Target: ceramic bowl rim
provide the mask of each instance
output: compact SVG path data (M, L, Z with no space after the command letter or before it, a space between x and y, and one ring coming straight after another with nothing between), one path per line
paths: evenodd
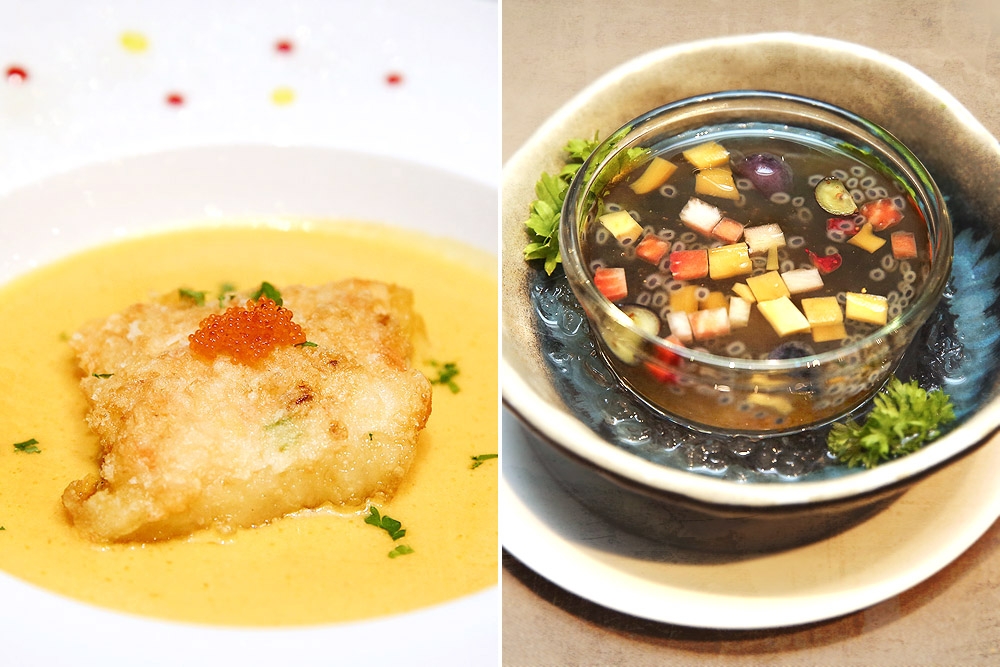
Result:
M911 479L959 458L959 454L986 440L999 426L990 413L1000 409L1000 396L992 398L961 424L929 446L914 453L873 468L830 479L766 483L743 483L661 465L637 456L605 440L574 416L558 409L551 409L545 398L515 369L513 345L505 326L502 332L501 379L503 403L547 440L560 445L569 452L611 474L636 483L651 490L680 495L705 503L734 506L763 507L805 505L853 498ZM504 166L501 187L518 171L520 163L530 159L529 150L534 142L583 109L598 92L631 74L688 52L752 45L781 44L857 58L883 70L890 69L944 104L967 129L988 138L989 133L958 100L926 75L905 62L867 47L845 41L798 33L776 32L705 39L671 45L645 53L614 68L580 91L543 123Z

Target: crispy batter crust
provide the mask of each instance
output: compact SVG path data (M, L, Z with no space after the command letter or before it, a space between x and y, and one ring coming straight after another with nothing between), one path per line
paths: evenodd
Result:
M280 289L285 303L316 347L283 347L252 367L234 362L224 356L209 362L190 353L187 337L205 316L221 309L214 305L198 306L178 300L137 304L106 319L88 324L70 339L84 375L80 385L91 403L87 421L102 443L100 473L70 483L62 500L75 526L96 541L146 541L181 535L209 526L232 527L257 525L281 515L326 504L360 507L369 499L392 496L411 464L418 436L431 411L431 386L425 377L409 366L416 319L409 290L372 281L350 280L314 288L293 286Z

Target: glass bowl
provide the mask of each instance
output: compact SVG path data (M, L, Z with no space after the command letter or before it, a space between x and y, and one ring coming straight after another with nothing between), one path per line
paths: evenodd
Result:
M857 409L884 385L940 299L950 273L953 248L951 219L940 191L920 161L892 135L879 126L837 106L795 95L762 91L727 91L688 98L648 111L611 134L582 166L569 188L564 205L559 239L566 276L588 319L595 342L620 382L661 414L688 426L713 433L764 436L793 433L829 422ZM862 186L855 186L854 199L861 202L885 196L925 222L927 237L918 259L895 261L883 249L879 280L895 286L880 305L887 311L885 323L853 323L849 337L831 344L801 347L792 355L737 355L732 346L709 348L699 338L683 344L672 335L666 320L671 290L682 284L669 274L669 253L643 282L652 286L643 305L661 319L650 329L605 296L595 280L595 270L606 262L595 258L597 230L604 232L598 218L619 208L605 199L613 185L640 173L653 157L668 157L710 141L726 144L753 141L761 145L800 146L842 157L856 169L854 181L867 172L884 180L892 190L865 195ZM818 227L827 229L825 214L815 203L779 193L765 198L786 206L803 231L788 237L800 243ZM663 231L666 224L646 211L631 211L647 236L660 234L673 250L684 236ZM688 231L685 248L713 248L725 244ZM642 196L687 198L668 183ZM756 191L746 178L738 179L742 207ZM625 237L624 255L634 255L637 239ZM790 300L798 306L812 293L792 294ZM846 264L838 270L849 280L858 278ZM771 222L758 211L753 224ZM767 272L758 259L752 275ZM715 204L721 200L697 194L699 199ZM746 328L748 342L759 336ZM837 296L842 305L847 297L842 289Z

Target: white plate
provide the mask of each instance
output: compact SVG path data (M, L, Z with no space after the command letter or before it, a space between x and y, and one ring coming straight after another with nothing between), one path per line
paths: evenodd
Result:
M532 449L536 444L515 417L504 411L502 426L501 532L505 548L531 569L570 592L605 607L645 619L693 627L729 629L775 628L824 620L857 611L897 595L934 575L971 546L1000 515L1000 490L994 474L1000 464L1000 438L996 438L969 456L917 484L886 510L846 532L807 546L774 554L731 559L701 555L658 545L624 532L585 510L550 477Z
M362 3L301 0L279 3L253 0L235 5L181 0L172 3L1 1L0 26L0 281L88 245L181 221L237 217L318 216L368 219L448 235L495 252L499 153L498 124L497 4L488 0L438 0L416 4L383 0ZM294 629L228 629L164 622L121 614L65 599L0 573L0 621L4 664L48 665L95 659L105 664L372 664L392 661L444 665L495 664L499 653L499 587L436 607L372 621ZM29 78L19 84L6 76L9 67L23 67ZM128 50L126 33L146 39L146 49ZM184 97L180 106L166 100L175 91ZM277 47L283 39L291 43L290 52Z

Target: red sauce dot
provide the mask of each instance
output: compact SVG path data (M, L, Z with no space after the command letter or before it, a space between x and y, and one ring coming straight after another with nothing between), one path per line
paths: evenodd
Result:
M403 77L401 73L396 72L392 72L387 74L385 80L390 85L400 85L403 81Z
M293 51L294 47L293 43L289 40L283 39L276 42L275 46L275 50L281 53L289 53Z
M168 94L165 99L167 104L171 106L182 106L185 101L184 95L174 92Z
M5 73L8 83L15 84L19 84L25 82L28 77L27 71L22 67L16 65L12 65L7 68Z

